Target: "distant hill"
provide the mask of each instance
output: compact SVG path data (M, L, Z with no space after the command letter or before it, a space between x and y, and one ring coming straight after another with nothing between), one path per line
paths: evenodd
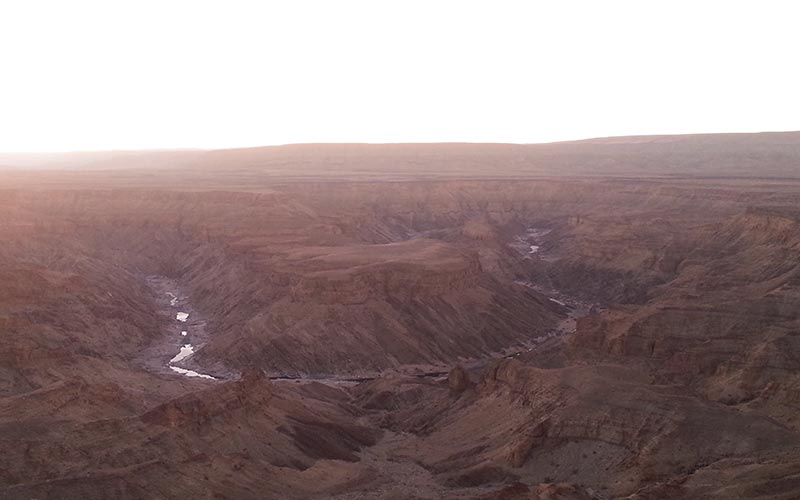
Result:
M522 145L518 144L441 143L425 144L309 144L209 151L197 158L193 165L201 169L253 170L276 175L310 176L329 175L452 177L607 176L790 177L800 177L800 132L615 137L566 142Z
M705 177L800 178L800 132L771 132L752 134L717 134L614 137L541 144L424 143L416 144L304 144L216 150L134 151L23 155L0 154L0 164L12 168L122 169L165 168L193 169L205 172L222 171L232 175L240 174L287 178L446 178L463 177L470 178L558 176Z

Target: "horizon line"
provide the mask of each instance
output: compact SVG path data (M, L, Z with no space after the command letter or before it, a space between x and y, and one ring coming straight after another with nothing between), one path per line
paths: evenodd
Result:
M400 145L499 145L522 146L560 144L615 139L656 138L673 137L739 135L778 134L800 133L800 129L794 130L769 130L750 132L701 132L644 134L593 136L574 139L534 142L476 141L409 141L387 142L352 141L329 141L295 142L224 147L153 147L137 148L89 149L34 151L0 151L0 156L23 155L27 156L42 155L57 155L103 153L142 153L165 152L206 152L298 146L333 145L370 145L377 146Z

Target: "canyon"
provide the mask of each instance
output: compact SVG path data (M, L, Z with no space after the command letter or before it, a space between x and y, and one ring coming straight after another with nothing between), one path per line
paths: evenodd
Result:
M17 499L520 499L794 499L800 491L800 133L631 137L550 144L302 145L235 150L70 155L41 158L0 157L0 430L0 498Z

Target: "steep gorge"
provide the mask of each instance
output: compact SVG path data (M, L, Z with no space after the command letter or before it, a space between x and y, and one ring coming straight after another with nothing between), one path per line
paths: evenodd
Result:
M680 182L538 180L488 181L277 183L262 192L116 189L10 189L2 195L1 302L0 440L9 452L2 462L0 481L8 498L101 498L174 497L189 492L201 498L391 498L392 491L407 488L421 498L502 498L506 494L532 495L540 483L569 483L558 488L594 498L730 497L724 478L739 478L745 486L735 494L754 499L770 482L769 469L784 481L774 497L792 498L797 464L797 253L800 229L791 208L798 198L793 192L722 183L694 186ZM195 380L142 366L136 356L162 339L169 326L146 279L155 274L173 279L207 321L208 341L191 357L192 366L224 376L222 381ZM526 345L557 327L569 310L544 288L597 305L577 321L576 333ZM530 228L547 228L534 253L518 250L513 243ZM414 375L448 370L459 363L448 380ZM503 360L507 348L524 346L515 360ZM267 376L303 377L303 381L269 381ZM372 378L358 385L344 379Z

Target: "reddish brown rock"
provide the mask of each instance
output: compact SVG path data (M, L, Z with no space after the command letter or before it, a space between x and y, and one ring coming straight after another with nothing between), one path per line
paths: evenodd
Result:
M451 369L448 375L448 385L452 393L460 393L464 391L472 385L469 374L462 366L458 365Z

